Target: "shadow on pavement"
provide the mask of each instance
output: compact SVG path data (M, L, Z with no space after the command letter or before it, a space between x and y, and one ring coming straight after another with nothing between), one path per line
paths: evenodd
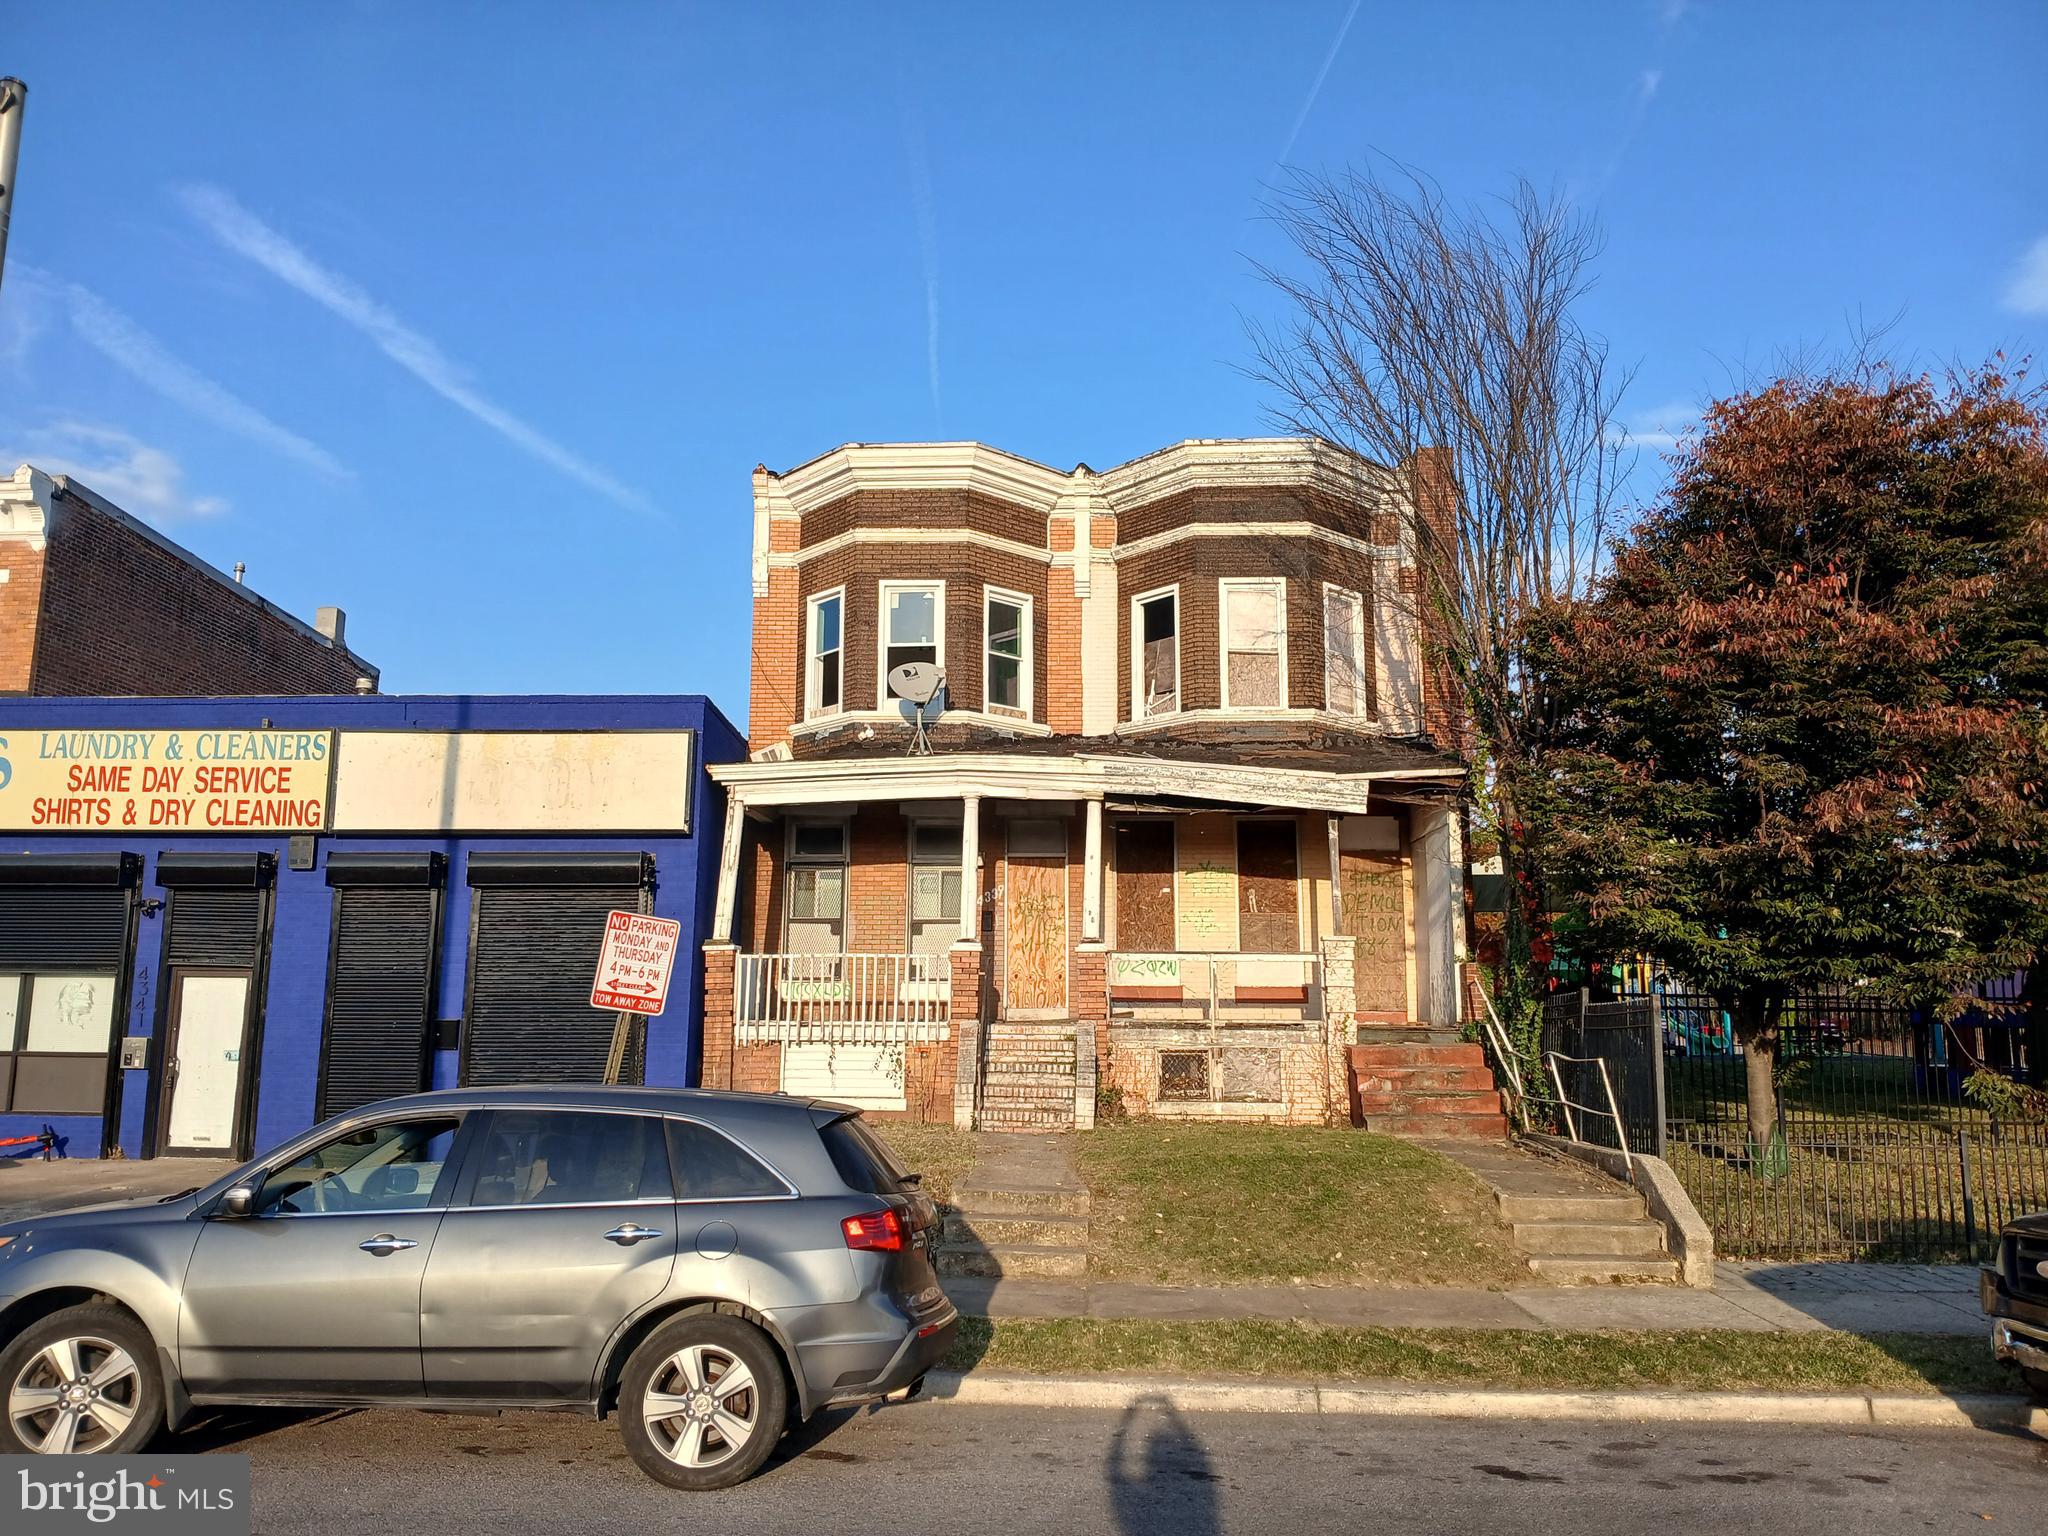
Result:
M1183 1416L1164 1398L1143 1398L1126 1409L1111 1439L1107 1474L1116 1528L1126 1536L1171 1531L1177 1536L1220 1536L1223 1526L1217 1483L1220 1477L1201 1441Z
M360 1411L355 1409L237 1407L214 1410L173 1436L159 1438L159 1448L182 1454L191 1454L235 1450L263 1436L300 1425L341 1419Z

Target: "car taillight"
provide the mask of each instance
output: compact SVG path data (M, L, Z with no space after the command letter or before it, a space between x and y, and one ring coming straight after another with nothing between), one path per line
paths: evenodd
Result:
M902 1251L905 1231L897 1212L890 1208L842 1219L841 1226L848 1249L892 1252Z

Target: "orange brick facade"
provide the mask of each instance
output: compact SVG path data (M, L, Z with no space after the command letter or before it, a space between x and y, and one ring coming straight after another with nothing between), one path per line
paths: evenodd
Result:
M193 695L350 693L378 671L352 652L216 572L143 525L62 481L39 480L38 492L10 502L0 540L0 692L43 695ZM0 491L30 491L19 477L0 483Z

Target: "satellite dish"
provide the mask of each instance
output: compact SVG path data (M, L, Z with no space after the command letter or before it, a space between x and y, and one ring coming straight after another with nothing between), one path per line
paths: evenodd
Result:
M944 684L945 676L943 669L934 664L925 662L910 662L892 669L888 674L888 684L893 693L921 708L932 700Z

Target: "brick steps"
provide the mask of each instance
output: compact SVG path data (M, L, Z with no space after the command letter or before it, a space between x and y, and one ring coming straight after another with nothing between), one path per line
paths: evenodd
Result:
M1503 1104L1480 1044L1440 1038L1373 1040L1347 1047L1346 1056L1353 1124L1377 1132L1408 1137L1503 1140L1508 1130Z
M985 1055L976 1124L984 1130L1064 1131L1074 1129L1076 1084L1076 1027L1070 1023L996 1023L988 1027L984 1043Z

